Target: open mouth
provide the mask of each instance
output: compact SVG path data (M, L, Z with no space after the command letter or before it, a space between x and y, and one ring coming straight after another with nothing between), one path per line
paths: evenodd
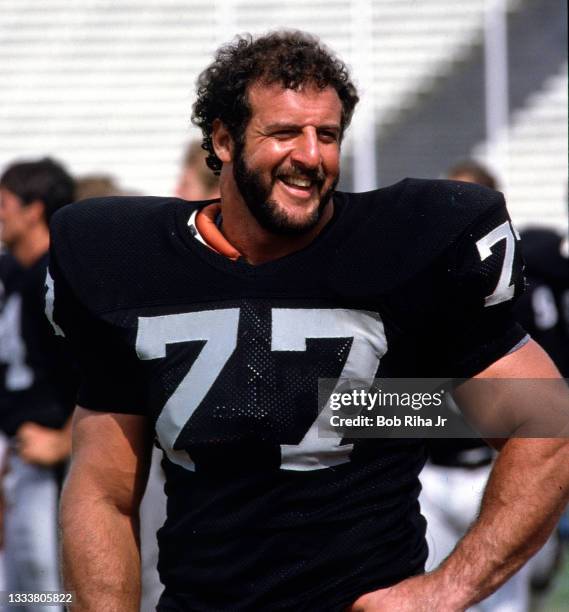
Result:
M286 175L280 175L278 178L279 181L286 189L290 193L297 196L306 197L310 196L317 187L318 186L318 182L309 178Z

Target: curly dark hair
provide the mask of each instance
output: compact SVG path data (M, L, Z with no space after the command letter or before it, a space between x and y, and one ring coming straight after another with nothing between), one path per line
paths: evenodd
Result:
M237 146L242 148L245 130L251 115L247 94L250 86L258 81L268 84L280 83L284 88L297 89L309 82L321 89L331 86L336 90L342 104L341 130L343 134L350 122L359 97L345 64L331 53L315 36L299 31L276 31L255 39L249 34L239 36L232 42L219 48L212 63L199 75L197 82L197 99L193 106L192 122L202 130L203 138L202 147L208 152L207 165L218 175L222 164L213 150L212 137L213 121L218 118L227 128Z

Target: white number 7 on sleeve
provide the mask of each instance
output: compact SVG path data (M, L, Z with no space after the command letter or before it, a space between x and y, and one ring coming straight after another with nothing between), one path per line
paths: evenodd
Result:
M488 307L507 301L513 298L515 291L515 285L511 284L515 249L515 238L509 221L506 221L500 225L476 242L476 244L482 262L492 254L492 247L502 240L506 240L506 246L504 258L500 275L496 286L493 292L489 295L485 297L485 306Z

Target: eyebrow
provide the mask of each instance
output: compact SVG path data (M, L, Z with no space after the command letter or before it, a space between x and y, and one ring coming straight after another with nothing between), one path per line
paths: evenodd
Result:
M286 129L294 130L298 130L303 128L300 124L288 123L281 123L277 122L268 125L264 129L265 131L288 130ZM341 127L340 124L325 124L316 126L316 130L327 130L340 131Z

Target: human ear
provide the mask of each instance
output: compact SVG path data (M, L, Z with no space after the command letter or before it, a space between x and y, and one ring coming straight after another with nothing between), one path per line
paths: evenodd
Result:
M27 217L35 223L45 221L45 205L43 201L39 200L35 200L24 206Z
M215 119L212 128L212 142L215 153L221 162L226 163L231 162L233 158L234 146L233 140L227 128L219 119Z

